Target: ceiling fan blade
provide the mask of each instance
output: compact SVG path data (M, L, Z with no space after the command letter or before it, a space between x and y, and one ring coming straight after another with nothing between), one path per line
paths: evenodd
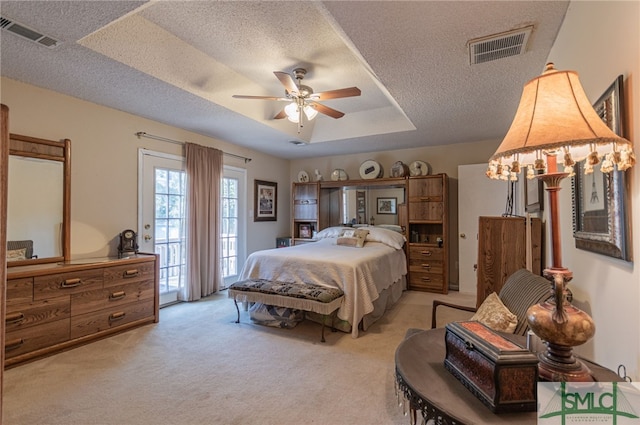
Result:
M287 117L286 113L285 112L283 108L276 116L275 115L273 119L283 119Z
M298 93L298 88L295 82L291 76L290 74L283 72L278 71L274 71L275 76L276 76L285 88L288 93L294 92Z
M315 93L314 92L312 96L318 100L324 100L356 96L360 96L361 92L359 88L355 87L349 87L351 88L346 88L334 90L324 91L326 92Z
M279 97L265 96L261 96L241 95L234 95L231 97L241 99L249 99L270 100L281 100L290 101L290 99Z
M336 119L343 117L345 115L344 113L316 102L310 102L316 109L319 112Z

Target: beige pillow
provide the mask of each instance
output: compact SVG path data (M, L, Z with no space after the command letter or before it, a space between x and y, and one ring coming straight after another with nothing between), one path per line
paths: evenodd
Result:
M365 229L348 229L344 230L338 238L336 242L337 245L343 245L356 247L361 248L363 247L368 233L370 232Z
M7 250L7 261L13 261L26 260L26 248L21 248L19 249Z
M513 333L517 325L517 316L510 311L506 307L495 292L493 292L485 299L471 319L479 322L494 330L509 333Z

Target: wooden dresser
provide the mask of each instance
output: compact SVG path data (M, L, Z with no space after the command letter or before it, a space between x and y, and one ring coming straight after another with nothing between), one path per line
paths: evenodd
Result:
M47 355L145 324L159 322L158 256L142 254L136 256L122 259L86 260L74 262L12 267L7 270L7 282L5 327L5 368Z
M480 306L487 296L494 292L499 293L507 278L518 270L527 267L527 220L523 217L491 217L483 216L479 217L478 236L477 281L477 300L476 307ZM530 243L531 271L537 275L542 275L542 224L540 218L531 218Z

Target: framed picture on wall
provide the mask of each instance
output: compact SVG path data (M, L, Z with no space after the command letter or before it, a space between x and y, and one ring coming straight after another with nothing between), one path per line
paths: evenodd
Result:
M536 178L530 180L525 177L524 180L524 185L525 189L524 193L525 199L525 211L530 213L534 212L538 212L543 210L544 190L544 183L540 180Z
M630 230L628 222L627 201L627 186L625 182L626 172L617 169L605 174L600 171L600 164L595 165L591 173L585 175L585 160L576 163L572 180L573 219L575 244L577 248L629 261L631 260L631 250L629 239ZM622 88L623 78L621 74L596 102L593 107L611 130L624 138Z
M377 198L377 214L397 214L397 198Z
M254 180L254 221L277 221L277 183L260 180Z

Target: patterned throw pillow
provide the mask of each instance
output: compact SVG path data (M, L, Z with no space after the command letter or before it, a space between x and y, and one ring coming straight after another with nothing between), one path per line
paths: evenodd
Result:
M342 231L336 242L337 245L341 245L362 248L364 245L367 234L368 235L369 231L365 229L347 229Z
M517 325L517 316L507 309L507 308L502 302L497 294L493 292L485 299L471 319L479 322L494 330L509 333L513 333Z
M21 248L19 249L7 250L7 261L13 261L26 260L26 248Z

